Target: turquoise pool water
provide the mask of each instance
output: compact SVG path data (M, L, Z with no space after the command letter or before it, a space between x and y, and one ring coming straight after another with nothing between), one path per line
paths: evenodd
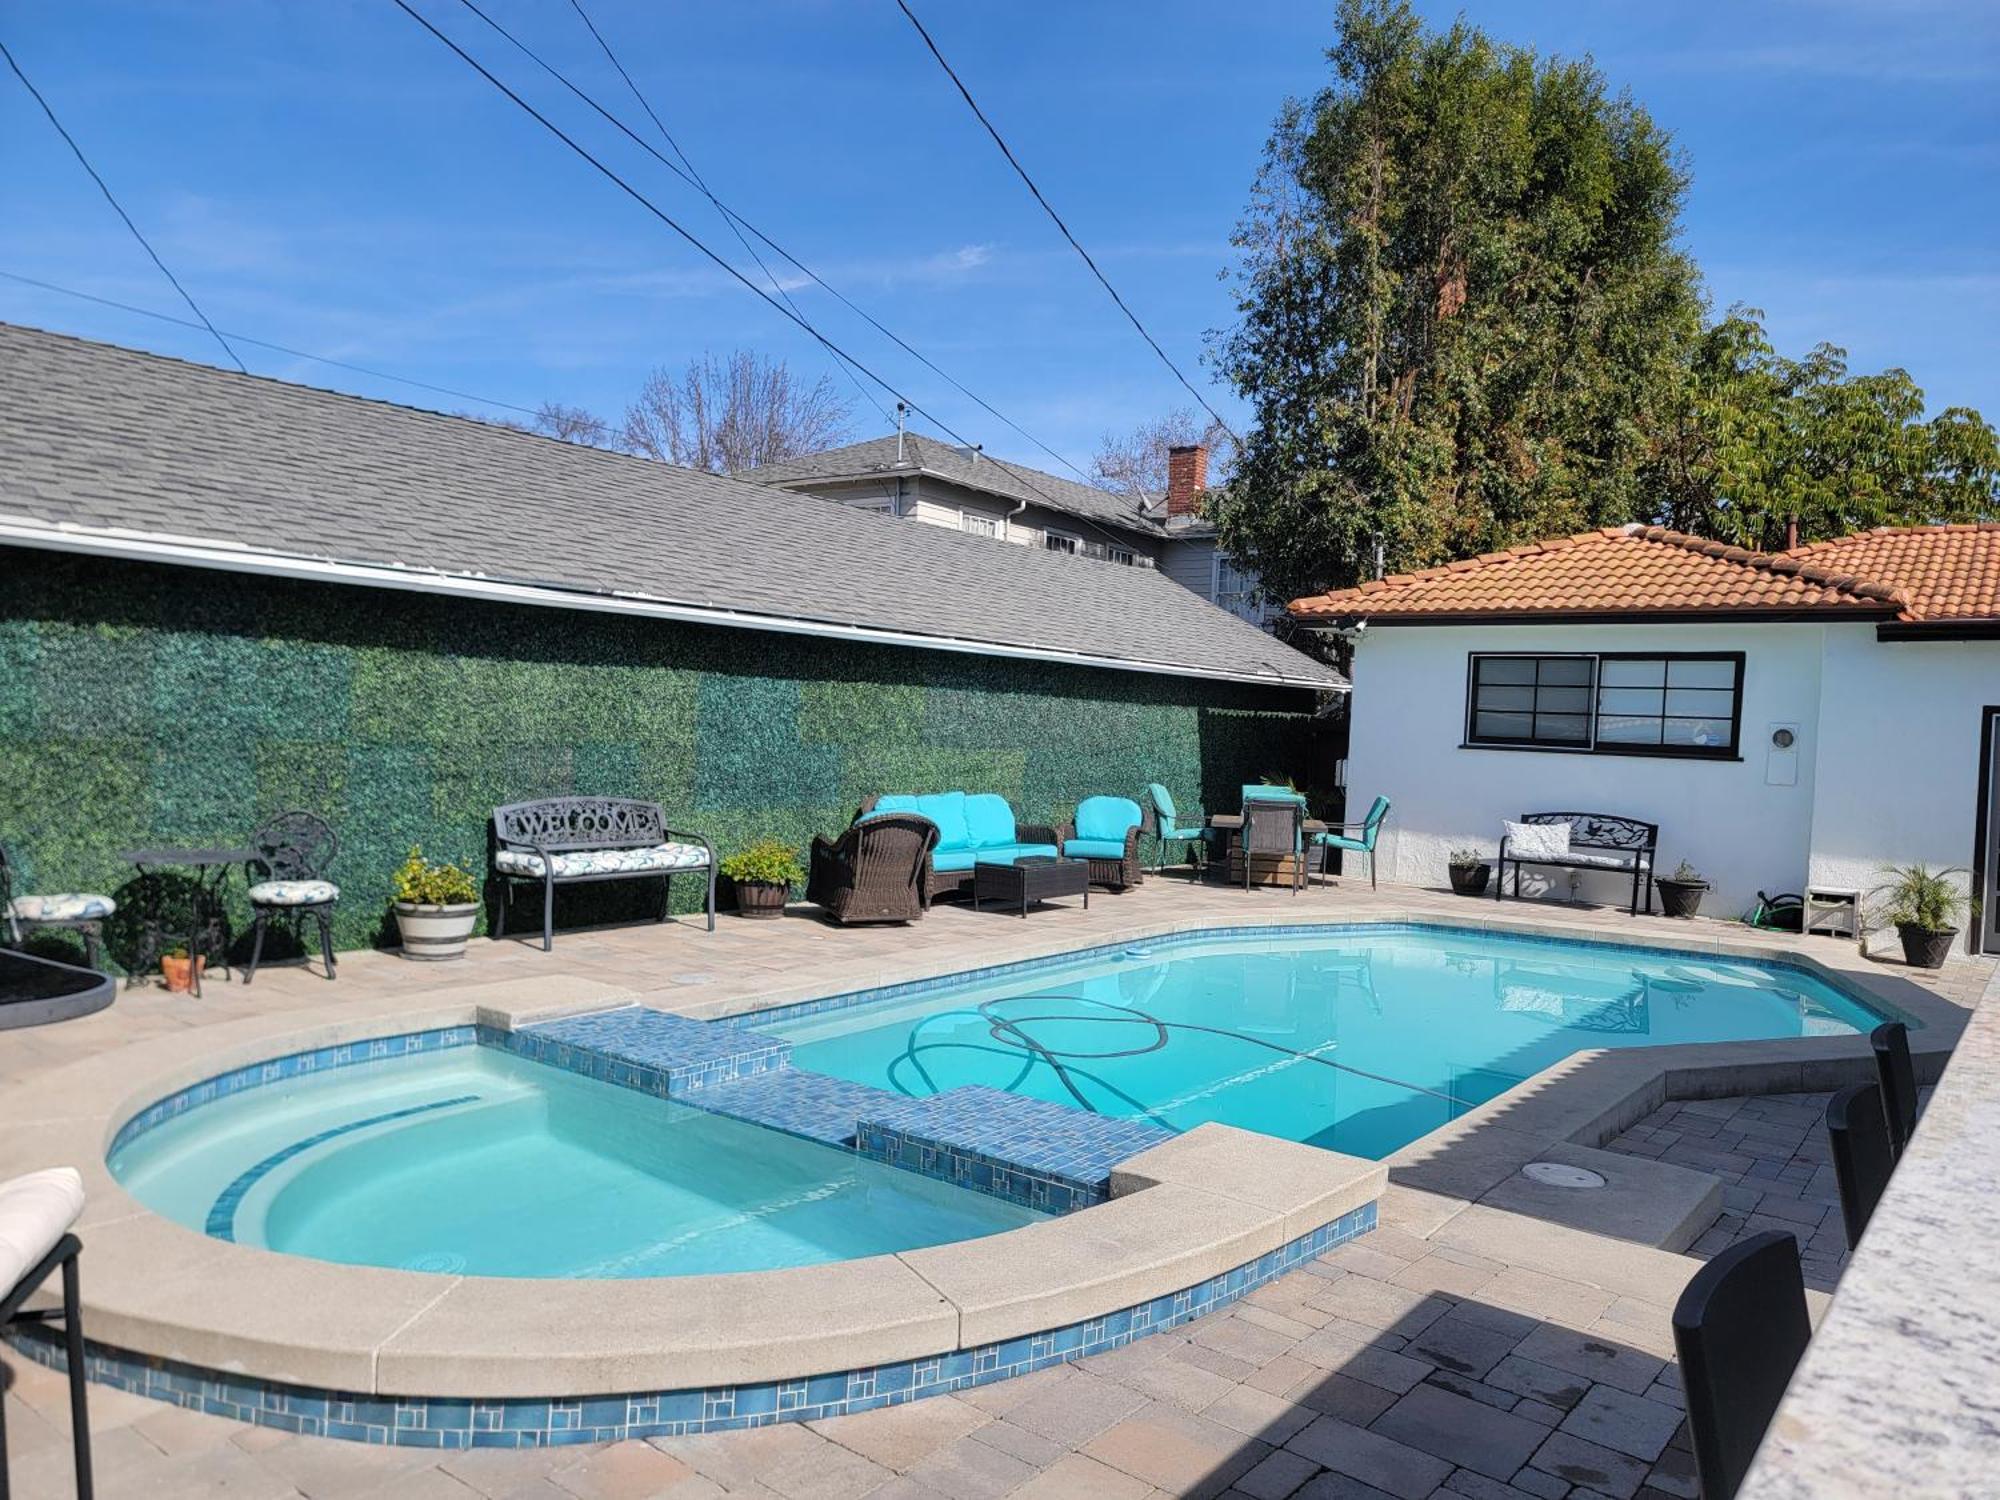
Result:
M979 1084L1180 1129L1216 1120L1369 1157L1382 1157L1577 1050L1849 1033L1871 1029L1882 1017L1804 971L1665 951L1429 929L1384 929L1324 936L1226 937L1050 967L979 985L948 985L816 1014L772 1017L762 1027L795 1043L794 1065L913 1095Z
M334 1262L512 1277L643 1277L765 1269L857 1257L981 1236L1043 1218L1029 1209L809 1142L477 1046L352 1065L309 1078L261 1086L198 1108L146 1132L112 1154L111 1170L138 1200L179 1224L247 1244Z

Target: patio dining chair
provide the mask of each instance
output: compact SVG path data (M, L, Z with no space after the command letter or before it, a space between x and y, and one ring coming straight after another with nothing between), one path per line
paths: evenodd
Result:
M1880 1087L1874 1083L1859 1083L1840 1090L1829 1102L1825 1118L1845 1231L1850 1251L1857 1248L1894 1169L1895 1159Z
M1365 854L1369 857L1371 889L1377 889L1377 844L1382 826L1391 808L1391 801L1378 794L1365 818L1359 822L1334 825L1326 832L1313 835L1313 843L1317 849L1334 849ZM1343 830L1358 830L1352 837Z
M61 1322L69 1389L75 1492L79 1500L92 1500L93 1483L78 1261L82 1245L71 1229L85 1205L81 1178L73 1168L59 1167L34 1172L0 1183L0 1329ZM30 1309L24 1304L51 1277L60 1274L62 1294L56 1306ZM5 1427L0 1423L0 1497L9 1491Z
M1303 884L1305 865L1303 842L1304 805L1302 800L1248 798L1243 802L1240 838L1244 889L1249 891L1253 877L1253 867L1259 855L1291 860L1292 890L1295 896Z
M101 970L102 924L118 910L112 896L84 892L64 892L48 894L14 893L14 867L4 846L0 844L0 917L5 919L7 945L18 947L29 933L45 929L76 931L82 941L87 966Z
M1180 813L1168 789L1163 784L1153 783L1148 786L1156 840L1154 870L1159 871L1165 864L1168 843L1183 842L1188 844L1189 864L1195 864L1194 852L1206 848L1207 830L1200 825L1180 826Z
M1875 1059L1890 1143L1894 1157L1899 1160L1915 1128L1917 1117L1917 1093L1906 1024L1894 1021L1881 1023L1869 1035Z
M270 819L251 836L250 847L255 852L249 864L250 887L248 894L254 917L252 952L243 977L246 986L252 982L260 959L267 926L274 919L289 920L296 939L307 916L316 919L327 980L335 978L336 961L331 940L331 916L340 894L338 886L324 877L338 850L338 838L325 820L310 812L290 811Z

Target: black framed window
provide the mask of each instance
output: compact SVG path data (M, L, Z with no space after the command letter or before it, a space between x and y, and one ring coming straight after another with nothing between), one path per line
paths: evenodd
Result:
M1467 745L1679 757L1735 758L1739 749L1743 653L1598 653L1553 655L1473 654L1469 662L1466 740Z

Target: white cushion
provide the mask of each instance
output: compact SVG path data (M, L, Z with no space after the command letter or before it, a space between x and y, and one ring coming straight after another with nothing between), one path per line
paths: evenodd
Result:
M1507 855L1511 858L1532 859L1560 859L1568 856L1571 830L1569 823L1531 824L1503 821Z
M289 907L316 905L336 901L339 895L339 888L331 882L320 880L274 880L255 884L248 890L248 898L253 905Z
M0 1294L10 1291L58 1242L80 1215L85 1201L81 1178L74 1168L60 1167L38 1171L0 1183Z
M86 893L60 893L48 895L25 895L14 898L9 904L11 915L24 922L55 922L93 920L111 916L116 910L116 902L108 896Z
M703 868L709 864L709 850L699 845L672 842L640 848L581 850L553 854L554 875L558 878L585 875L655 872ZM508 848L497 850L493 859L498 870L507 873L540 877L543 873L542 857L530 851Z

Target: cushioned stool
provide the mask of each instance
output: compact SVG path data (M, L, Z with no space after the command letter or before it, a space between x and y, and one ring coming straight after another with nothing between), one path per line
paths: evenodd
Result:
M65 1167L40 1171L0 1183L0 1326L63 1321L73 1434L76 1493L80 1500L91 1500L93 1493L78 1271L79 1240L68 1231L82 1211L84 1196L79 1173ZM62 1274L62 1296L58 1307L27 1310L22 1306L57 1269ZM4 1415L0 1413L0 1500L9 1495Z

